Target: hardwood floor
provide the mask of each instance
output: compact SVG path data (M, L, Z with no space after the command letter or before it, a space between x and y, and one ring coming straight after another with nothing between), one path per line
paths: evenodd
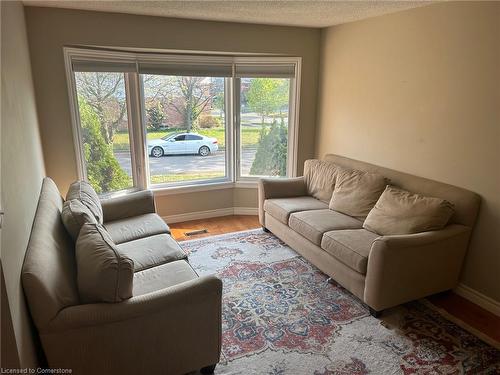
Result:
M205 219L169 224L173 237L178 241L200 238L215 235L228 233L252 229L261 227L260 226L257 216L249 215L235 215L231 216L227 216ZM202 230L205 229L209 232L207 233L190 236L188 236L184 233L192 231Z
M450 291L432 296L428 298L431 303L447 312L477 330L488 336L492 339L500 343L500 318L477 305ZM241 215L227 216L169 224L173 237L178 241L200 238L215 235L251 229L260 227L257 216ZM205 229L209 232L207 233L191 236L186 236L185 233L187 232Z
M499 317L475 304L451 291L446 292L434 295L427 298L434 305L445 310L450 314L464 322L479 331L485 334L500 344L500 317Z

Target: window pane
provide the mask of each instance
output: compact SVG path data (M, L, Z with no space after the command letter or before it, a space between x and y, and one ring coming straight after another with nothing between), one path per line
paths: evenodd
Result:
M259 176L286 176L287 172L289 97L290 78L241 78L240 91L240 175L244 177Z
M134 186L131 168L131 158L128 116L124 73L96 72L75 72L75 76L79 110L82 140L82 146L87 179L98 193L106 193L126 189Z
M141 74L144 90L144 102L150 175L150 184L193 182L199 180L204 180L222 178L226 177L226 156L225 149L226 133L225 108L225 79L221 77L198 77Z

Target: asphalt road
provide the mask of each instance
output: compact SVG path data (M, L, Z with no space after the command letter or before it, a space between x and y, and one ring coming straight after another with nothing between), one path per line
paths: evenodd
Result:
M213 172L224 172L225 168L225 151L219 151L214 154L204 157L197 155L178 155L164 156L159 158L149 157L150 174L155 175L182 173ZM255 156L256 149L245 149L242 153L241 161L243 174L248 174ZM125 152L114 153L118 161L121 166L127 174L131 175L131 161L130 154Z

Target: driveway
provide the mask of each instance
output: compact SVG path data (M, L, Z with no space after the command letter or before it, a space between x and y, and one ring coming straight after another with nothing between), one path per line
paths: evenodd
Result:
M150 157L149 162L150 171L151 175L157 175L181 173L216 172L225 171L225 151L219 151L214 154L204 157L197 155L176 155L166 156L158 158ZM255 157L256 149L243 149L241 162L243 174L248 174L250 170L253 161ZM116 152L115 156L122 168L127 174L131 175L131 161L130 154L126 152Z

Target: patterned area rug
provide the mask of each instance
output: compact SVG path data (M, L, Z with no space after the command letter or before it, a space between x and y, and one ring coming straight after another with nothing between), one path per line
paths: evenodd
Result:
M180 243L189 256L190 262L200 275L215 273L223 280L223 312L222 357L215 374L312 374L316 375L411 374L500 374L500 352L447 320L421 302L414 302L387 310L380 320L370 316L367 308L355 297L337 284L327 282L328 277L274 236L259 229Z

